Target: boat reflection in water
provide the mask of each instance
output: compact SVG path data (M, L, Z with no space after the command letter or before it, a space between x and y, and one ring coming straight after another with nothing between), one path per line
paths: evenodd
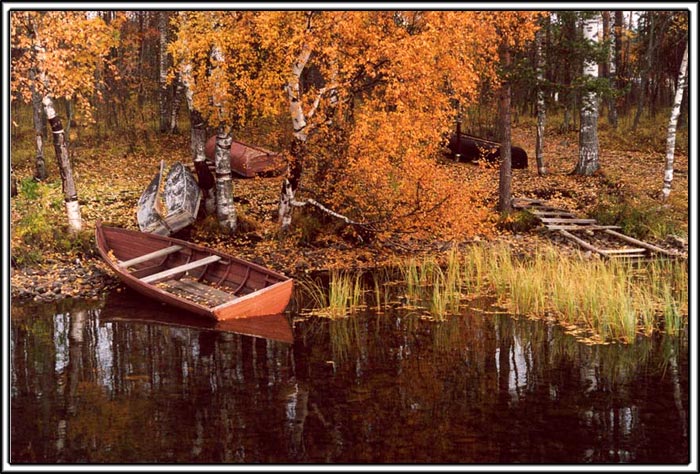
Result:
M219 321L202 318L166 305L148 302L138 295L129 293L128 297L117 297L118 293L111 294L107 299L107 303L100 315L101 322L115 322L170 326L202 331L209 331L226 332L272 340L290 344L294 341L292 327L286 314L268 315Z

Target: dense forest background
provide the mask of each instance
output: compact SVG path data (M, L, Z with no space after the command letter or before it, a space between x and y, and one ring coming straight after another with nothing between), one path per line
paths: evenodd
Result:
M531 168L545 172L574 171L575 156L566 170L546 166L548 145L580 132L588 97L595 97L597 129L608 131L619 149L666 151L668 118L679 88L679 74L688 43L689 11L565 11L531 12L499 11L286 11L14 11L10 13L11 119L12 167L20 189L61 176L64 202L80 202L81 190L92 186L67 174L64 164L108 161L113 172L129 176L151 175L143 155L159 159L181 158L190 163L204 160L201 141L212 135L254 143L286 153L290 166L279 200L299 203L299 193L343 214L356 231L371 229L374 235L418 231L446 238L489 233L494 208L483 197L493 193L494 182L476 172L467 183L436 162L444 155L448 138L459 121L462 131L500 142L504 139L504 117L515 128L542 121L544 148L528 149ZM217 186L210 191L217 202L216 216L223 227L233 231L247 220L235 211L238 191ZM58 157L65 144L65 158L53 172L44 148L54 141L50 111L61 120L63 143L54 145ZM688 94L682 95L676 153L687 153ZM230 173L217 158L212 165L219 177ZM595 39L585 38L584 27L596 23ZM503 115L504 91L508 91L509 115ZM593 62L596 74L582 73Z

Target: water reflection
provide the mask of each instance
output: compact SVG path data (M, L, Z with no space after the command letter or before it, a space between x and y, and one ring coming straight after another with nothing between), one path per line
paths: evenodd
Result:
M138 302L139 311L150 311L151 322L123 304L131 295L92 305L12 307L11 332L11 461L16 463L101 462L260 463L332 462L339 463L687 463L688 369L687 338L640 339L635 345L585 346L549 324L472 311L438 324L404 313L369 314L336 321L313 319L295 321L293 344L209 328L165 324L154 316L165 310L144 300Z

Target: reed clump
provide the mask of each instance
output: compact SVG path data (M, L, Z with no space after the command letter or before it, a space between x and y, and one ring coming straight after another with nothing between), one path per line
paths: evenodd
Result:
M669 260L659 260L646 264L636 264L621 260L604 260L587 257L581 253L563 254L553 246L542 247L523 258L515 258L507 244L475 245L462 251L452 250L441 258L429 257L408 259L399 268L399 282L392 285L374 274L372 287L365 290L361 273L331 272L327 287L314 283L302 283L315 308L314 313L334 318L344 317L366 307L366 294L370 295L372 307L379 311L386 307L398 305L404 309L421 311L431 319L442 321L462 310L467 296L495 296L507 310L515 314L558 320L565 325L580 328L594 335L595 340L633 342L638 334L649 335L660 330L673 335L682 329L688 315L688 263ZM396 302L390 286L403 292Z
M465 259L475 255L478 263L464 263L467 268L484 267L489 289L514 313L543 317L553 316L560 321L589 329L605 340L633 341L637 334L649 334L662 328L669 333L677 332L683 325L683 314L687 315L687 269L685 263L669 261L654 261L646 266L639 266L627 261L591 259L580 254L562 255L553 248L540 249L524 261L510 258L508 250L503 245L486 254L486 263L481 262L483 255L478 251L465 254Z
M330 275L327 288L321 283L316 280L304 280L299 283L303 292L310 302L312 309L306 312L335 319L341 318L355 313L364 306L364 295L365 291L362 277L362 273L356 273L333 271Z

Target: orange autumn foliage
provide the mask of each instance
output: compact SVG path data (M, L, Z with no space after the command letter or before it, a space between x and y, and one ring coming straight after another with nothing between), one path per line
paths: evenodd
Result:
M533 39L539 12L486 12L468 11L396 12L387 11L229 12L186 12L177 17L178 38L170 47L177 64L191 64L195 108L211 119L224 108L227 119L239 127L261 120L290 116L284 88L302 51L310 52L306 73L313 69L322 82L307 81L299 98L309 132L301 187L312 190L315 198L356 221L379 223L385 231L421 231L447 238L489 232L481 197L497 183L476 181L467 188L443 172L440 158L455 120L455 103L465 106L478 100L481 86L498 87L498 47L504 39L514 49ZM289 117L282 131L288 144L294 130ZM224 62L210 61L212 47L221 48ZM277 130L269 130L270 141L278 143Z
M108 59L109 51L119 44L119 28L125 17L120 15L108 25L100 16L82 11L13 11L10 18L10 32L14 52L11 64L11 92L27 103L31 102L31 86L35 87L41 97L48 92L55 98L74 100L87 121L92 121L93 102L102 98L101 90L108 68L114 78L119 79L119 75ZM34 67L38 76L32 81L30 71Z

